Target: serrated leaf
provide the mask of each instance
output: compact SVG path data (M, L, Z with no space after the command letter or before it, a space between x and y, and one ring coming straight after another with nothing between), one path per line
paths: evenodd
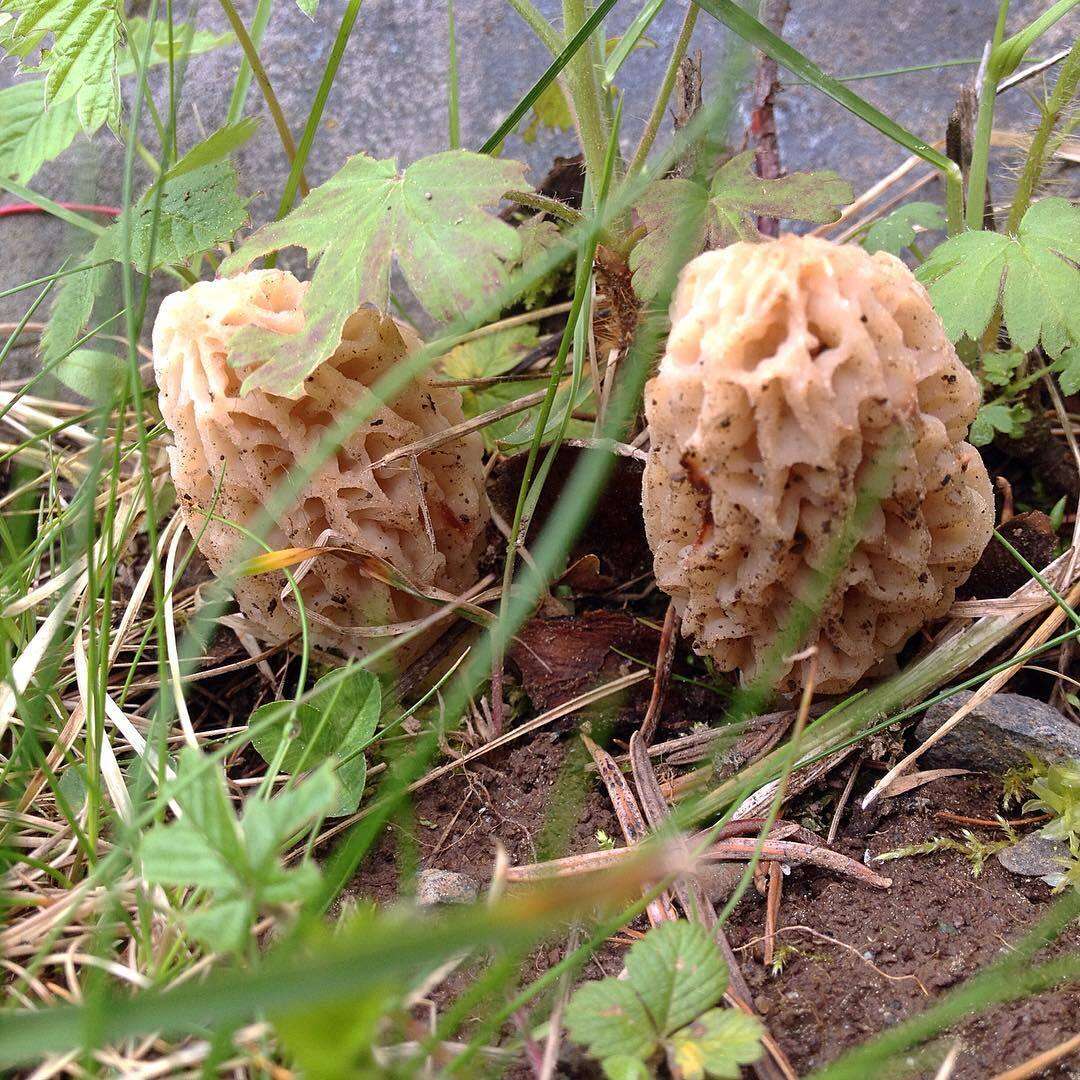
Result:
M976 340L985 331L1000 299L1005 324L1014 345L1028 352L1040 343L1051 358L1059 356L1069 344L1080 341L1080 314L1075 297L1080 294L1080 272L1073 263L1080 257L1080 210L1064 199L1055 197L1033 203L1022 220L1016 238L981 230L969 231L950 238L937 247L918 269L917 276L927 285L932 301L953 341L965 335Z
M568 1004L565 1017L566 1027L572 1039L588 1048L593 1056L602 1059L617 1056L629 1056L643 1059L651 1055L657 1047L657 1033L641 999L628 982L607 978L599 981L586 983L578 988Z
M981 406L971 426L969 437L970 443L976 447L986 445L992 441L997 431L1009 437L1017 437L1022 434L1024 426L1031 417L1031 411L1021 403L1011 405L999 404L986 404Z
M44 163L54 159L71 145L82 130L91 136L109 118L106 112L94 113L94 106L100 99L94 92L84 96L81 104L79 94L53 102L46 108L46 80L39 78L20 80L0 92L0 175L11 177L22 183L28 183ZM147 30L146 20L135 17L127 22L130 36L127 44L118 53L117 72L120 77L136 74L132 50L142 57ZM195 30L186 55L198 55L234 41L233 34ZM150 66L166 63L168 59L167 23L158 22L149 55Z
M941 230L945 228L945 219L943 209L935 203L916 201L905 204L872 225L862 240L862 245L870 254L881 250L898 257L915 240L917 227L929 230Z
M1074 345L1063 352L1054 367L1058 374L1058 381L1063 393L1069 396L1080 392L1080 346Z
M116 353L90 348L80 348L64 357L53 370L53 375L65 386L79 395L95 403L107 403L113 401L124 387L130 371L128 359Z
M130 210L130 253L133 266L142 273L170 263L183 263L231 237L248 219L246 203L238 194L235 171L228 162L220 162L192 170L164 182L155 222L155 190L153 186ZM107 267L100 266L64 277L58 285L56 302L41 344L46 364L62 356L81 336L91 317L96 297L101 293L108 278ZM119 218L97 238L87 257L87 264L124 260L122 222Z
M762 1053L761 1037L765 1028L756 1018L736 1009L712 1009L672 1036L670 1040L672 1056L681 1076L688 1080L702 1080L706 1077L736 1080L742 1075L742 1066L751 1064L759 1059Z
M247 117L235 123L227 125L219 129L188 151L164 174L163 179L169 181L207 166L216 164L226 159L253 136L259 125L259 119L255 117Z
M231 363L258 367L244 384L287 395L338 346L344 321L364 302L386 307L391 269L395 260L417 300L436 319L449 319L467 312L479 299L507 285L509 264L519 257L521 242L516 230L487 211L508 190L526 188L523 165L461 150L452 150L421 159L399 173L393 160L378 161L362 154L351 157L336 175L313 191L289 216L258 229L220 268L225 275L245 269L258 257L290 247L303 247L318 263L303 302L304 330L288 336L248 327L234 338Z
M833 172L797 173L774 180L762 180L752 172L753 150L734 156L717 171L708 189L695 181L674 178L661 180L650 185L636 209L647 232L632 249L629 260L635 292L645 300L657 293L674 243L694 254L701 250L708 238L711 246L720 246L739 240L756 240L759 236L755 221L758 216L782 217L823 223L838 219L840 208L852 199L851 187Z
M710 204L720 224L725 238L757 238L757 231L752 219L758 215L822 223L832 222L839 218L841 208L853 199L852 187L831 170L809 173L796 172L773 180L764 180L753 172L754 150L748 150L732 158L716 172L710 188Z
M331 817L352 813L358 807L366 781L366 761L362 752L374 734L381 711L381 688L377 678L361 668L355 668L343 678L340 671L331 673L315 684L311 700L297 707L293 721L279 703L260 707L252 716L249 725L261 728L252 736L252 744L268 764L274 760L288 724L292 737L281 763L282 770L288 773L312 769L331 759L339 763L336 774L340 789L339 797L328 811ZM260 726L268 717L276 717L267 726Z
M44 81L37 79L17 82L12 86L0 91L0 174L26 184L43 165L56 157L71 145L82 129L74 98L55 103L46 110L44 103Z
M628 981L644 1003L660 1033L665 1035L680 1028L713 1006L722 997L728 982L728 969L718 947L702 924L680 921L661 923L632 947L626 959Z
M704 244L708 215L708 192L704 186L689 180L672 178L655 182L649 186L636 210L647 232L632 248L629 258L634 290L641 299L651 299L658 291L671 261L670 250L676 241L692 254L699 252Z
M115 0L0 0L0 13L15 15L15 21L5 34L8 51L24 59L37 49L41 50L40 63L23 69L45 74L45 105L78 96L77 110L91 127L105 118L112 122L119 116L119 90L117 56L122 36L119 6Z
M995 386L1006 386L1012 379L1016 371L1025 358L1025 353L1018 349L1013 350L984 353L982 357L983 375L985 381Z
M525 325L504 330L455 347L442 360L443 374L450 379L477 379L494 377L505 373L514 367L536 344L538 337L535 325ZM461 388L463 411L468 419L505 405L542 387L544 380L523 379L487 386ZM526 413L520 413L486 426L479 431L488 449L494 449L499 439L510 435L525 422Z

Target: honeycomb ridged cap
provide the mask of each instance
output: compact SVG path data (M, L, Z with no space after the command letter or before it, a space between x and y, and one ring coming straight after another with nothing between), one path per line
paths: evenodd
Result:
M651 445L643 483L644 518L659 587L672 597L697 650L748 682L767 672L781 691L803 686L811 660L797 655L814 645L817 689L840 693L899 651L915 630L945 613L991 537L994 514L993 489L979 453L964 440L981 401L978 383L958 358L924 289L897 258L815 238L788 236L767 244L740 243L701 255L685 267L672 305L670 335L658 372L645 389ZM826 595L808 632L784 655L779 635L798 615L796 602Z

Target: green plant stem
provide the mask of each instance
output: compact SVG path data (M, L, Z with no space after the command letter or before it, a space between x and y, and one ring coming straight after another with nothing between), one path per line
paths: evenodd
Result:
M505 193L505 198L520 205L525 206L542 213L547 213L569 224L574 225L578 224L584 220L584 216L581 212L559 200L531 192L511 191Z
M1015 192L1006 225L1006 232L1012 236L1016 233L1045 167L1048 148L1054 129L1075 96L1080 79L1080 38L1073 45L1062 67L1055 87L1044 109L1032 140L1028 155Z
M261 91L276 128L291 169L297 157L297 148L281 107L258 53L257 49L235 7L231 0L219 0L220 5L243 51ZM299 175L299 188L305 196L310 188L301 168Z
M457 149L461 146L460 129L459 76L457 57L456 28L455 22L453 0L447 0L448 40L448 140L450 149Z
M994 61L994 51L998 49L1003 39L1009 0L1001 0L989 58L986 64L981 85L969 173L966 206L966 226L970 229L980 229L983 223L986 189L998 77L998 66Z
M541 41L553 56L557 56L562 50L565 43L559 34L537 8L532 4L531 0L507 0L510 5Z
M306 185L303 179L303 170L319 127L326 103L350 37L361 9L362 0L350 0L342 19L310 111L277 209L276 220L281 220L292 208L299 187L306 195Z
M587 174L594 179L594 191L598 190L599 178L602 174L608 139L600 104L600 96L589 44L587 40L571 59L566 69L565 82L585 161ZM585 0L563 0L564 32L570 37L578 33L586 24Z
M696 4L690 3L686 11L679 36L673 49L655 101L627 170L629 176L642 168L653 145L667 111L668 103L675 85L679 69L687 50L695 27L699 9Z
M230 125L239 121L243 115L252 76L252 69L245 53L241 63L230 100L226 123ZM260 43L271 13L271 0L258 0L249 37L257 49Z

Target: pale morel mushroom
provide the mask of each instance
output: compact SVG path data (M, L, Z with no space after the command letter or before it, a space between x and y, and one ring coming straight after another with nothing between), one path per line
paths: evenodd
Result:
M979 405L979 384L958 358L923 288L899 259L817 239L788 236L766 244L739 243L698 256L684 269L673 304L666 352L644 396L652 442L643 483L644 517L658 584L675 602L685 634L724 671L738 669L745 684L764 672L777 674L777 689L791 691L806 683L813 653L819 692L840 692L885 664L923 624L943 614L990 539L994 516L993 490L979 453L964 440ZM824 591L828 594L809 630L785 656L776 639L796 614L794 602Z
M229 364L230 341L242 327L254 326L287 334L302 327L300 305L307 286L285 271L265 270L198 284L164 299L153 330L153 354L162 415L174 437L169 452L172 476L187 525L215 573L230 566L245 539L231 524L207 519L207 511L244 527L251 524L273 490L305 460L340 414L366 396L377 379L420 344L413 331L371 308L361 308L347 321L338 350L309 376L293 398L254 390L241 395L241 384L251 369L236 369ZM475 582L478 541L488 519L479 438L471 434L380 466L385 455L448 429L463 420L459 394L421 375L388 404L376 401L372 414L305 483L300 494L261 537L273 550L320 545L380 558L423 591L435 588L458 595ZM363 559L327 554L314 559L299 581L315 642L358 656L384 643L370 628L410 622L435 610L430 604L369 574ZM233 590L241 610L278 641L297 631L296 609L280 571L236 579Z

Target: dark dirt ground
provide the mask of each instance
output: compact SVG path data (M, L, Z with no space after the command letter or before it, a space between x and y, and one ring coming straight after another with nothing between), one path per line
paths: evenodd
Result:
M807 927L835 943L798 929L780 933L779 942L789 947L781 973L774 974L762 964L759 952L765 901L751 888L727 925L757 1008L801 1076L933 1004L941 995L998 958L1044 914L1053 894L1044 883L1011 876L991 857L978 878L962 854L945 852L873 864L893 879L885 892L821 871L797 866L785 880L779 926ZM618 824L596 778L583 773L574 733L549 731L490 755L416 794L411 827L399 822L367 861L354 884L356 894L384 902L393 899L409 848L419 865L467 873L484 886L491 873L496 842L503 845L513 863L597 849L597 830L618 837ZM999 780L974 776L940 780L888 801L873 815L850 808L834 847L857 860L945 834L959 835L960 826L938 819L941 812L988 819L1001 812ZM950 1032L942 1041L943 1054L955 1038L962 1048L953 1076L958 1080L988 1077L1052 1046L1074 1032L1080 1012L1080 988L1070 988L996 1008ZM844 769L833 784L812 793L788 816L814 826L812 815L824 813L826 829ZM587 966L587 978L618 973L623 943L613 943ZM522 980L534 978L563 956L560 946L534 953L520 971ZM1051 1079L1080 1076L1080 1063L1073 1059L1040 1074ZM1080 949L1080 928L1071 928L1057 947ZM999 839L998 829L975 828L981 840ZM572 1054L562 1075L582 1075ZM875 775L865 769L859 787L867 787Z

